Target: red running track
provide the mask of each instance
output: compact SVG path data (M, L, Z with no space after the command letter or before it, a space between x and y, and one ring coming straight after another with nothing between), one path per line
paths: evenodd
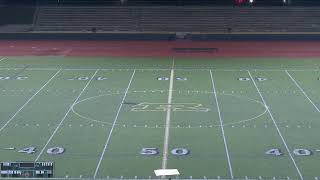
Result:
M320 42L314 41L212 41L208 42L174 41L82 41L70 41L64 40L48 41L44 40L36 41L17 40L15 41L0 41L0 56L94 56L129 57L195 57L288 57L292 58L313 57L320 57ZM218 51L213 53L204 52L184 53L178 53L173 51L172 48L218 48Z

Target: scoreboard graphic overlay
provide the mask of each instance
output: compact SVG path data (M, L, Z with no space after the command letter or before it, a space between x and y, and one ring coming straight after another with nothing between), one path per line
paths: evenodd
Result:
M54 177L54 163L52 162L1 162L0 170L1 178L8 178L12 177L13 178L50 178Z

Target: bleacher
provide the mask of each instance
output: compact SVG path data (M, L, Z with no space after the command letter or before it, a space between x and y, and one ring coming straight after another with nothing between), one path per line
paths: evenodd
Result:
M136 20L137 22L137 17L133 13L131 9L119 7L83 7L41 7L38 12L37 17L36 26L36 30L45 31L88 31L93 29L91 28L96 28L97 30L110 31L131 31L137 29Z
M41 7L38 11L35 30L40 31L91 31L93 28L98 31L154 31L177 32L320 32L320 7L287 7L283 6L275 7L213 7L171 6L136 7L128 6L111 6L93 7L79 6L75 7L69 6L59 6L47 7Z

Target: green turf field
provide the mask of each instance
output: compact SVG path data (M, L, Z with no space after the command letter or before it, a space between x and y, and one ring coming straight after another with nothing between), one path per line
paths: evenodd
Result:
M25 161L42 161L55 162L55 178L90 178L143 179L156 178L152 170L164 168L176 168L181 172L180 179L295 179L317 180L320 175L320 141L319 136L320 116L320 59L250 58L220 58L214 59L176 58L103 58L47 57L7 57L0 60L0 162Z

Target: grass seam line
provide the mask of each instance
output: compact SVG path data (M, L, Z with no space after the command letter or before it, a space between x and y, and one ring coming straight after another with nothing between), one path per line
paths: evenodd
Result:
M234 179L233 171L232 167L231 160L229 153L227 142L225 135L223 119L222 118L219 103L217 93L215 86L214 80L213 77L211 69L210 71L209 69L210 75L212 86L214 93L215 100L218 112L218 116L219 116L221 130L223 138L224 144L225 149L228 163L230 176L231 176L231 179Z
M300 90L309 101L314 107L318 112L320 112L319 108L315 105L313 101L311 100L303 89L298 83L291 75L286 69L285 71L286 73L294 83Z
M301 180L303 180L304 179L300 170L296 163L286 142L277 124L269 108L266 103L266 102L259 89L253 77L250 72L251 71L247 71L250 77L252 82L256 89L261 99L265 105L270 116L277 131L287 151L292 162L295 167L298 174Z
M75 100L69 108L68 110L58 125L55 129L53 133L51 135L42 149L37 157L36 156L35 162L37 162L41 156L48 145L51 141L54 136L59 129L66 118L70 112L72 108L72 107L79 99L85 90L91 82L99 70L100 69L97 69L85 86L79 94Z
M9 124L22 109L29 104L30 101L43 89L51 82L51 80L55 78L57 74L59 74L61 71L61 69L57 71L43 86L34 94L16 111L12 117L11 115L11 118L0 128L0 132Z
M112 127L108 135L108 137L105 144L97 165L94 173L94 177L92 178L96 178L97 175L102 161L104 157L105 152L108 147L111 137L113 131L117 122L118 118L119 115L123 105L123 103L127 95L127 94L132 82L136 71L134 70L132 74L126 90L124 95L122 99L116 114L115 118L113 122Z

